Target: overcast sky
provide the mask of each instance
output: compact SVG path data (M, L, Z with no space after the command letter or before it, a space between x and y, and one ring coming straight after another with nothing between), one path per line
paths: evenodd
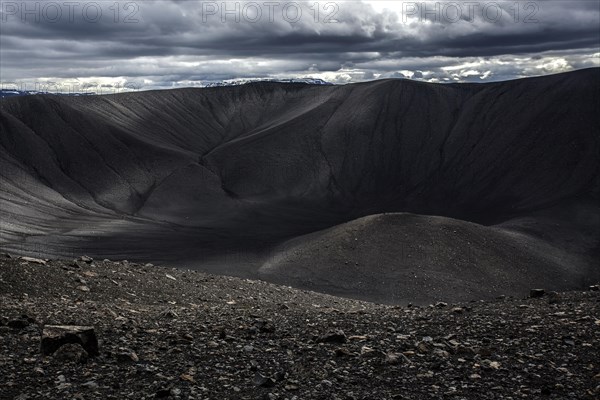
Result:
M242 1L236 2L179 0L121 2L115 8L115 1L1 1L0 32L0 79L5 88L12 83L30 88L38 83L99 88L109 91L117 84L144 89L195 86L211 81L241 78L283 78L306 77L320 78L337 84L384 78L402 77L435 82L462 81L481 82L547 74L600 65L600 1L469 1L412 2L404 1Z

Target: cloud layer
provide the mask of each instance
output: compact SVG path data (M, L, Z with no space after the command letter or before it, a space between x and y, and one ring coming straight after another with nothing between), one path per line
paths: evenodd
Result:
M38 84L112 89L116 86L150 89L200 85L208 81L241 78L272 78L313 77L341 83L381 78L401 77L438 82L500 80L551 73L600 65L600 9L598 1L461 2L353 1L332 2L240 1L163 1L114 2L2 1L0 12L0 79L3 84L33 85Z

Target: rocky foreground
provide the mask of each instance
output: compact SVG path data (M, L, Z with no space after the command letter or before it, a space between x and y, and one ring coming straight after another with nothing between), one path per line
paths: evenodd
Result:
M52 261L4 256L0 259L0 399L288 399L520 399L525 398L600 399L600 293L596 285L585 292L553 293L533 290L531 299L500 298L495 301L460 304L440 303L425 307L394 307L343 299L266 283L131 263L93 260L84 256L76 261ZM96 349L88 339L91 335L98 342Z

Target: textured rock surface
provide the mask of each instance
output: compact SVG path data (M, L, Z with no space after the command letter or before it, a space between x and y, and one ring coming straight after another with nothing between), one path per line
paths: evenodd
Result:
M59 325L46 325L43 329L41 337L41 345L40 349L42 354L47 355L51 355L64 346L68 344L78 344L91 356L95 356L99 354L98 341L93 327L87 326Z
M76 269L63 262L51 261L47 265L0 259L0 399L89 399L108 400L169 398L185 400L232 399L396 400L419 400L432 398L481 400L504 399L571 399L594 400L600 398L600 364L598 360L600 337L600 291L561 293L562 302L552 304L548 298L504 298L491 301L419 307L382 306L236 278L212 276L193 271L176 270L125 263L97 262ZM81 363L82 349L75 346L56 356L43 357L38 350L42 324L72 323L94 326L101 344L100 355ZM90 273L90 292L78 292L74 276ZM18 329L5 326L5 322L18 319L32 321ZM461 314L452 310L460 306Z

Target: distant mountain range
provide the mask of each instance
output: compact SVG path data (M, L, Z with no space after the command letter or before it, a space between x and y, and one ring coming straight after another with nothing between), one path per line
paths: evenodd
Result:
M258 79L237 79L209 82L203 82L199 87L216 87L237 86L257 82L268 82L291 83L314 85L334 85L321 79L307 78L277 79ZM0 89L0 98L34 95L50 95L73 96L86 96L95 95L99 93L89 91L87 92L59 92L37 91L32 90L28 91L7 89Z
M233 86L244 85L249 83L260 82L268 82L291 83L296 83L314 85L334 85L321 79L309 78L298 78L282 79L258 78L256 79L240 79L226 80L214 82L206 82L201 85L201 87L214 87Z
M0 98L4 98L21 96L40 95L52 95L75 96L84 96L95 95L95 92L79 92L69 93L67 92L63 93L59 93L43 91L28 91L14 90L0 89Z
M93 257L167 263L217 273L256 278L324 292L384 302L479 299L503 294L526 295L532 286L552 290L577 288L600 281L600 121L597 108L600 103L600 68L548 76L483 84L436 84L396 79L341 85L237 81L237 85L121 93L101 96L18 96L0 100L0 248L13 253L47 257L71 257L85 253Z

